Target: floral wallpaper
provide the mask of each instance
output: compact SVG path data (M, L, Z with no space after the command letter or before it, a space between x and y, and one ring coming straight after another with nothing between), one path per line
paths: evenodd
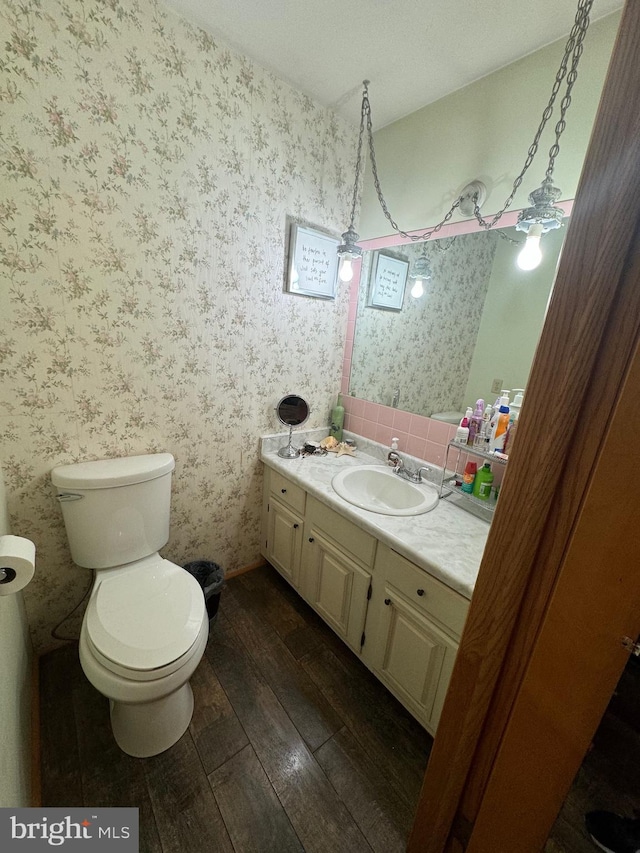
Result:
M364 252L359 290L349 389L356 397L388 406L392 405L394 394L399 390L398 408L419 415L430 415L435 412L464 410L467 403L463 400L494 259L497 235L480 232L445 240L414 244L383 252L409 261L409 275L425 244L432 271L432 280L424 284L424 295L416 300L410 294L412 282L407 280L401 312L367 306L373 252Z
M91 574L71 564L60 510L49 481L53 466L80 460L169 450L176 457L171 538L162 555L179 563L211 558L230 571L258 561L261 500L260 434L279 431L272 406L284 393L303 393L313 409L309 427L325 425L340 379L348 303L347 287L331 302L282 292L286 215L340 232L347 217L357 132L350 125L153 0L0 0L3 49L0 71L0 256L3 274L0 301L0 457L7 484L14 533L32 538L37 545L37 572L24 594L35 646L40 651L53 645L51 631L81 599ZM58 630L64 637L77 634L82 608Z

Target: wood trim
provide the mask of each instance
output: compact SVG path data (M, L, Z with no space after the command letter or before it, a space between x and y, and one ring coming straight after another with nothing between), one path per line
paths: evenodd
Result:
M640 633L640 584L637 571L637 531L640 527L640 508L635 477L621 476L612 489L612 474L621 458L632 452L625 470L634 471L640 463L640 447L628 443L629 424L640 423L640 350L639 346L618 405L544 621L516 699L477 814L467 853L509 849L512 853L541 850L630 655L620 641L625 636L635 639ZM636 280L640 286L640 248ZM544 784L531 784L531 780L544 779Z
M42 806L41 785L41 749L40 726L40 700L39 657L33 653L31 664L31 807L38 807Z
M535 358L515 444L487 544L445 706L426 775L408 850L412 853L443 853L457 812L473 825L495 756L561 566L564 553L580 511L638 336L640 317L640 289L629 259L637 248L637 231L640 220L640 125L640 1L627 0L582 175L546 321Z
M252 571L265 565L266 565L266 560L262 558L253 563L235 570L230 571L225 574L225 578L232 578L250 571Z

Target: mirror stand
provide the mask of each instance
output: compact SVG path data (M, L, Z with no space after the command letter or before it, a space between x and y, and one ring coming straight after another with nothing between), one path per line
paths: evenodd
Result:
M288 445L281 447L278 451L278 456L282 458L292 459L298 457L300 453L300 449L292 447L292 432L294 426L300 426L306 422L310 414L310 409L307 402L301 397L297 395L285 395L278 403L275 408L278 419L283 425L289 427Z
M281 447L278 451L278 456L284 458L294 458L299 456L300 452L299 448L294 448L292 445L292 437L293 425L289 424L289 434L288 445Z

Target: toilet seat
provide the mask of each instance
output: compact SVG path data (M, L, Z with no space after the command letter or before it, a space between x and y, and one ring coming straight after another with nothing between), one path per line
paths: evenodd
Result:
M110 670L127 678L143 681L160 678L180 668L190 657L206 615L204 596L198 582L180 567L157 555L152 559L147 558L136 564L131 564L99 579L87 609L85 624L88 645L97 659Z

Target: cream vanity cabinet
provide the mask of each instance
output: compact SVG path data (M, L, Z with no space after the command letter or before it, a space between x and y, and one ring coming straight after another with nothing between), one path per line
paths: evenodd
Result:
M266 465L263 511L263 555L351 648L401 702L430 732L435 733L451 674L469 601L403 557Z
M308 495L299 590L304 598L349 646L359 653L362 646L368 600L371 593L372 570L377 540L340 515L312 497Z
M366 625L366 642L362 652L363 661L428 730L435 733L442 709L469 604L466 599L385 545L379 542L374 570L374 578Z
M298 591L299 581L303 535L305 505L307 496L305 491L270 468L265 468L265 482L263 506L263 531L262 552L265 557L289 582Z

